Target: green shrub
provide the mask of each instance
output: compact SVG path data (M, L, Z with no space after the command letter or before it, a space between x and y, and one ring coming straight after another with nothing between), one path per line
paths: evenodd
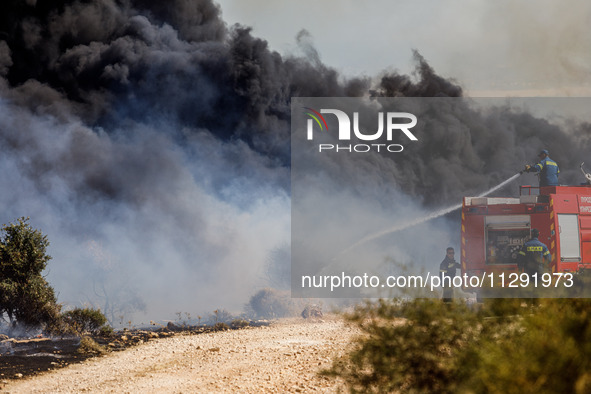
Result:
M99 309L87 308L77 308L64 313L63 316L64 321L78 334L87 334L85 333L96 335L103 333L108 332L110 327L107 326L107 319Z
M466 385L477 392L496 392L515 393L520 392L541 393L591 393L591 299L548 299L540 301L540 305L530 313L524 314L519 323L508 327L502 337L498 338L490 335L481 339L478 347L472 350L476 356L473 365L473 373Z
M591 299L540 299L539 306L532 308L520 299L503 299L489 300L480 308L470 308L460 303L446 305L436 300L417 299L413 301L385 300L365 304L346 317L353 324L357 325L363 333L355 342L344 359L336 360L324 375L342 377L351 392L427 392L450 393L556 393L560 392L583 393L591 392Z
M324 372L330 376L339 376L345 380L352 392L389 392L396 391L407 392L411 391L424 392L454 392L457 387L455 381L460 367L457 363L457 353L466 342L472 341L479 331L476 316L461 304L442 305L438 300L424 299L418 299L408 302L399 302L395 300L383 300L358 307L347 318L361 329L364 334L356 343L345 362L336 361L330 370Z

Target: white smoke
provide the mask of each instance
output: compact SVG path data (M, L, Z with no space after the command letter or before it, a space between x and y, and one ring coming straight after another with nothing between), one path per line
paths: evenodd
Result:
M2 140L4 148L0 164L0 180L4 186L0 198L3 209L1 219L4 224L21 216L30 216L32 225L47 235L51 243L49 253L53 258L48 267L48 280L56 290L59 301L70 305L89 304L101 308L113 319L133 320L170 318L175 311L197 313L221 307L238 312L257 286L263 286L265 264L271 251L289 240L290 199L285 189L272 179L284 179L287 170L267 168L266 159L250 150L240 141L225 144L201 134L187 141L186 149L181 149L162 133L137 123L123 132L107 134L74 121L63 122L49 115L39 116L3 100L0 105L0 129L4 131ZM111 199L78 191L81 175L91 182L117 185L134 184L141 189L124 188L111 191L124 194ZM236 162L227 158L234 155L250 170L248 176L237 173Z

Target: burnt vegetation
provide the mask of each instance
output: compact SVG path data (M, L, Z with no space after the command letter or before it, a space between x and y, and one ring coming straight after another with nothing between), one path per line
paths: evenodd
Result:
M0 238L0 315L3 321L2 330L5 334L0 334L0 355L12 357L3 357L0 366L0 376L11 377L18 377L57 367L63 366L114 350L121 350L154 338L166 337L177 331L196 333L242 328L252 325L250 321L232 317L228 312L221 310L214 311L215 323L192 325L185 322L164 327L155 327L150 331L127 328L115 333L101 309L90 307L77 307L63 312L61 304L57 303L56 293L43 275L51 258L46 252L50 241L41 231L32 227L28 218L22 217L15 222L3 226Z

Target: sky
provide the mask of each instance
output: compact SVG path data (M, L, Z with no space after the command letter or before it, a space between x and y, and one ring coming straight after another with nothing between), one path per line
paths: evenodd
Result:
M411 50L417 49L438 73L446 78L456 79L472 97L537 96L591 96L591 4L583 0L570 1L454 0L438 1L422 0L322 1L304 0L295 2L263 0L258 1L219 0L224 18L228 24L238 23L253 27L253 34L268 41L271 48L282 54L297 53L296 37L301 30L306 29L323 62L348 75L376 75L385 70L396 70L402 73L409 73L413 67Z

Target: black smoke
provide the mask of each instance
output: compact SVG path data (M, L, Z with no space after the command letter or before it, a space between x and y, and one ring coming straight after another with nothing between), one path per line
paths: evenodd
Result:
M251 36L249 28L238 26L228 28L221 18L219 7L210 1L104 1L89 2L72 1L50 2L7 1L2 3L2 31L9 49L11 64L5 77L11 86L26 88L35 81L54 91L70 106L70 111L92 126L111 128L125 120L135 122L165 118L179 125L207 129L220 139L242 139L258 152L271 155L285 165L289 163L288 141L289 100L290 96L346 95L363 95L368 83L357 79L343 82L335 71L321 64L313 64L303 59L283 59L278 53L270 51L265 41ZM45 96L46 102L29 102L30 107L49 106L57 98Z
M378 77L347 78L322 62L304 30L296 37L303 55L284 56L270 49L265 40L254 36L248 27L224 23L220 9L212 0L120 0L78 1L7 0L0 3L0 183L0 201L6 208L1 217L3 224L25 215L48 232L54 246L54 260L50 275L55 286L67 301L113 305L119 297L121 303L142 305L141 298L157 311L167 304L217 307L216 302L241 303L263 275L258 271L265 265L266 255L289 237L290 162L290 101L292 97L463 97L459 83L440 77L417 51L414 55L417 67L413 76L390 72ZM425 114L425 120L446 126L425 136L403 156L374 158L369 165L380 169L367 186L386 183L434 207L456 202L466 193L479 193L514 174L542 148L548 148L563 170L564 179L571 181L589 146L589 126L576 123L570 130L505 105L484 113L465 104L464 116L450 121L442 114Z
M228 27L221 18L221 10L211 1L174 1L165 3L154 1L12 1L2 2L0 31L6 42L3 60L11 101L38 114L46 114L65 120L75 117L91 128L101 128L108 134L127 134L125 128L138 123L154 124L163 121L176 127L165 132L178 143L187 146L186 140L202 129L221 141L242 141L255 152L269 158L269 166L289 167L289 103L292 96L363 96L371 87L369 78L346 79L322 63L302 32L298 39L307 58L283 57L268 48L266 41L252 36L249 28L241 26ZM416 78L392 73L383 76L377 88L370 92L375 96L461 97L462 88L437 75L422 57L415 51L417 63ZM130 187L114 178L107 178L93 168L75 186L88 194L113 198L134 198L122 190ZM148 185L133 188L142 193ZM125 163L119 163L118 168L128 167ZM130 182L126 175L120 179Z

